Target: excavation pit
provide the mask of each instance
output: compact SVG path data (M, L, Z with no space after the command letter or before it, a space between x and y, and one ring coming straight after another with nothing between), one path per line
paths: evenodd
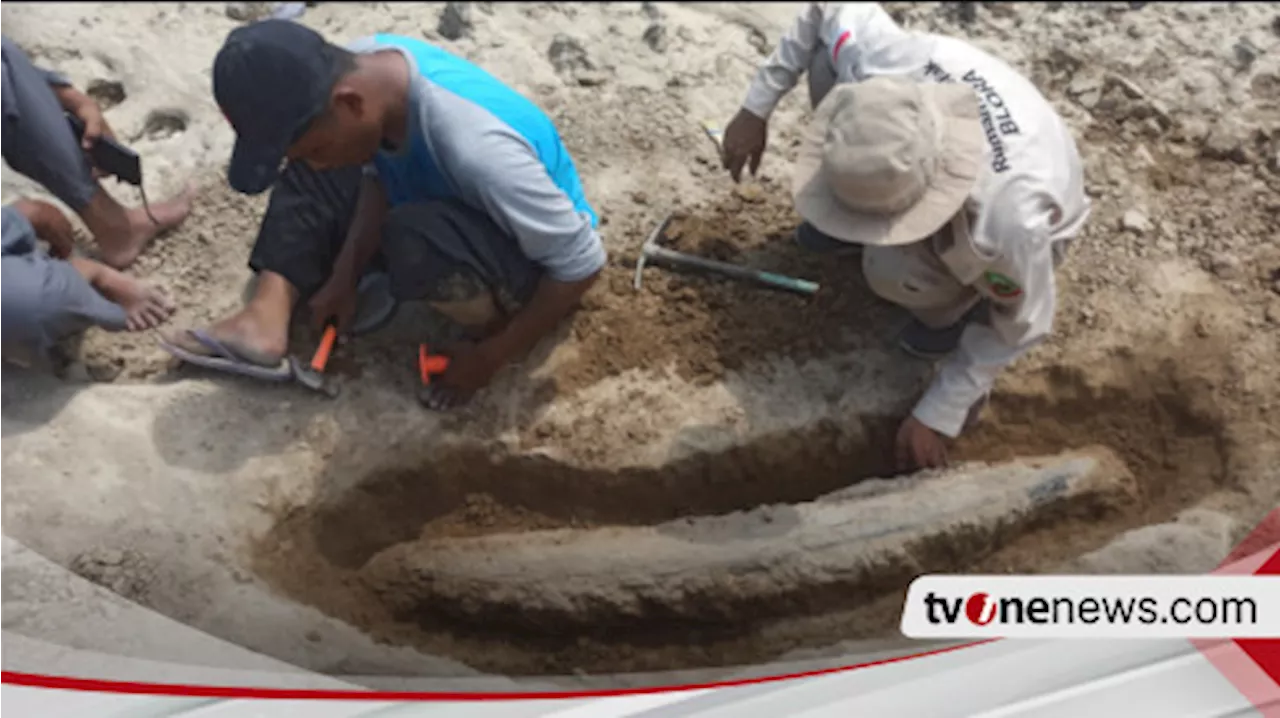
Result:
M291 511L256 547L255 570L278 590L388 642L446 654L487 671L514 674L628 671L756 663L797 647L843 639L893 636L903 590L921 572L1049 571L1136 527L1164 521L1223 485L1229 467L1223 425L1197 379L1185 377L1176 364L1129 358L1090 373L1058 366L1030 376L997 397L981 425L956 443L953 470L895 477L890 461L897 417L831 414L791 431L765 433L720 451L698 451L652 466L585 466L546 454L464 443L420 446L353 481L319 481L320 485L343 486ZM354 468L338 460L328 469L335 477Z
M463 539L424 539L406 542L374 556L360 571L361 580L400 618L434 617L492 631L554 635L567 631L618 635L643 625L686 626L725 630L744 622L817 612L895 589L918 573L953 569L955 556L981 557L1010 536L1055 516L1103 517L1136 501L1136 484L1121 461L1103 449L1085 453L984 467L965 467L930 478L886 483L873 493L854 489L825 495L805 503L767 505L734 514L694 517L643 527L546 530Z

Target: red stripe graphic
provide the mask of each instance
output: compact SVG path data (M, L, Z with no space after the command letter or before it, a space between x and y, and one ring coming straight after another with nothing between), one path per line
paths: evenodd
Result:
M44 675L13 671L0 671L0 682L30 687L123 694L224 698L303 700L417 701L480 701L569 699L651 694L733 687L826 675L942 654L991 642L997 638L854 665L783 675L698 684L585 691L483 693L459 692L426 692L211 686L131 682ZM1210 661L1268 718L1280 716L1280 640L1256 640L1214 642L1193 640ZM1266 549L1250 556L1241 556L1238 549L1214 573L1280 574L1280 509L1276 509L1238 548ZM1233 650L1226 656L1221 649L1225 646Z
M1233 641L1218 641L1196 640L1191 641L1205 656L1260 712L1264 718L1280 718L1280 639L1246 639ZM1280 508L1271 511L1264 519L1228 556L1214 573L1267 575L1280 575Z
M819 676L894 663L941 654L989 643L995 638L860 664L783 675L698 684L583 691L478 693L470 692L422 692L320 689L279 689L273 688L146 683L42 675L12 671L0 671L0 682L31 687L110 693L193 697L301 700L422 701L483 701L593 698L689 691L740 686Z
M840 35L833 48L832 53L832 62L835 62L843 45L851 38L851 31L846 30Z
M1280 640L1256 639L1242 639L1237 642L1242 650L1276 683L1280 685ZM1277 547L1268 560L1256 571L1254 575L1280 575L1280 547ZM1276 711L1280 711L1279 705Z

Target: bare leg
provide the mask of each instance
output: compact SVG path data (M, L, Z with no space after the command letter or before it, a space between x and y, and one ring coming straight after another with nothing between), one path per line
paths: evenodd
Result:
M262 271L253 297L242 310L208 327L207 333L232 349L241 356L264 366L276 366L287 353L290 320L300 293L282 276L270 271ZM195 354L209 354L208 349L188 336L185 330L166 337L167 341Z
M127 316L127 328L131 331L141 331L157 327L167 321L176 308L172 301L161 291L121 273L102 263L82 257L72 257L68 261L77 272L96 290L106 298L123 308Z
M134 262L156 236L179 225L190 213L194 189L188 185L175 197L151 205L151 211L159 224L154 223L142 207L126 208L120 204L99 185L91 200L77 211L100 246L102 258L105 263L118 269L124 269Z
M131 265L156 235L179 224L190 212L192 191L189 187L175 197L158 203L151 209L157 220L154 224L142 208L127 209L114 200L95 179L89 162L66 119L63 104L50 86L48 75L30 63L30 59L8 39L3 38L4 113L2 152L5 161L16 171L36 181L70 207L83 219L100 246L105 263L118 269Z

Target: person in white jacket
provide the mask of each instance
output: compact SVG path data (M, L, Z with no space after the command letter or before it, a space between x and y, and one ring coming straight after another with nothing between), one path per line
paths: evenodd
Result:
M915 319L899 338L902 348L916 355L944 360L935 378L897 433L896 452L901 468L928 468L946 465L946 437L955 438L975 420L1001 371L1051 334L1056 307L1055 269L1090 213L1079 152L1066 124L1030 82L1006 64L961 39L902 30L879 5L810 3L758 72L740 112L725 130L723 160L736 182L746 162L755 173L765 146L767 117L807 70L815 113L792 178L795 207L804 221L795 237L804 248L818 251L861 250L864 276L876 294L909 310Z

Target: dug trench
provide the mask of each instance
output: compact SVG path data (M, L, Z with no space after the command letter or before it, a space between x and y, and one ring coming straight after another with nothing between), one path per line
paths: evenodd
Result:
M943 497L946 483L974 480L993 489L990 502L1002 495L983 470L1030 456L1051 467L1074 455L1099 458L1103 489L1058 493L1008 516L954 521L945 530L908 532L904 551L859 557L857 545L825 547L839 566L800 570L818 558L803 552L800 524L788 518L825 503L816 500L875 477L893 476L887 450L898 420L887 416L863 417L855 428L828 421L652 468L586 469L544 457L499 454L478 445L423 449L390 458L349 489L285 516L256 549L255 570L279 591L391 643L448 655L479 669L509 675L628 672L747 664L846 638L876 638L894 635L903 591L913 577L927 571L1045 571L1098 547L1125 531L1165 520L1230 481L1231 440L1205 368L1213 360L1116 356L1109 366L1057 367L1022 375L993 398L982 423L953 446L953 461L973 467L969 477L896 478L848 505L872 518L878 509L867 503L901 483L922 482ZM674 580L664 589L663 551L645 557L646 540L692 526L736 521L772 524L755 554L724 568L731 580L705 580L691 588ZM480 581L476 569L506 560L515 564ZM558 551L570 562L589 555L597 565L554 565ZM522 548L538 557L519 565ZM929 506L919 506L920 522L928 523Z
M288 512L254 548L254 570L278 591L391 643L452 657L481 670L510 675L633 672L757 664L799 648L895 634L902 593L914 576L930 571L1049 571L1135 528L1164 521L1230 481L1229 403L1219 393L1232 363L1213 340L1197 338L1157 353L1066 354L1046 368L1014 371L1003 381L979 424L951 447L953 462L970 467L931 478L893 477L892 442L904 407L878 385L912 379L918 372L882 346L896 316L857 280L858 259L801 257L786 240L796 221L789 207L740 189L720 201L681 213L666 241L681 249L821 281L824 291L807 300L722 280L648 268L642 292L631 287L635 250L617 257L568 330L569 357L549 372L557 394L572 397L631 373L670 365L675 374L641 381L634 398L549 429L539 410L507 412L506 427L477 435L477 427L504 423L491 417L468 415L456 421L465 440L390 446L372 466L369 451L335 452L314 502ZM655 443L662 431L629 433L625 416L598 416L601 412L648 413L643 395L688 392L695 403L697 387L738 383L733 402L764 405L746 423L769 424L760 415L789 408L757 399L777 384L755 368L781 355L806 365L792 380L802 419L704 450L674 452L669 460L635 461L617 455L630 444ZM801 396L825 366L861 367L862 376L840 375L836 385L858 405ZM1091 476L1070 477L1065 463L1080 455L1098 459ZM1012 478L999 472L1031 457L1045 474ZM860 486L881 486L863 499L838 500ZM652 227L638 225L613 229L639 240ZM512 424L521 439L513 445L495 439ZM946 494L974 490L969 504ZM1017 507L1018 497L1049 493Z
M928 367L885 348L898 317L858 280L858 259L803 257L788 240L796 219L778 186L734 188L716 200L685 207L667 242L677 248L816 280L824 289L811 300L657 267L646 269L642 291L631 288L636 248L660 217L614 220L610 234L630 239L563 335L564 354L543 372L500 381L490 399L443 421L431 437L361 435L361 418L389 408L361 400L358 390L318 409L349 417L337 445L308 445L307 453L329 458L321 471L307 470L308 498L279 509L272 530L249 537L250 568L280 595L323 612L389 644L456 659L482 671L508 675L629 672L757 664L799 649L895 635L903 591L913 576L928 571L1049 571L1136 528L1163 522L1218 489L1235 485L1236 426L1259 424L1235 389L1241 384L1226 335L1168 329L1170 340L1120 341L1144 352L1100 349L1068 327L1045 361L1015 367L1003 377L981 423L951 447L953 461L997 467L1031 456L1052 465L1063 452L1102 457L1103 489L1063 494L978 522L940 518L935 510L955 473L927 480L918 509L898 502L900 551L869 556L863 547L885 541L870 525L860 533L858 513L876 505L851 500L847 514L830 524L847 541L822 548L823 563L805 556L798 517L823 513L834 495L893 475L889 451L899 422ZM383 383L411 397L413 376L400 355L417 324L407 314L351 352L348 381ZM753 551L709 558L706 582L666 585L656 562L676 550L691 559L744 537L731 531L708 542L717 525L755 525ZM720 438L673 452L663 442L692 425ZM96 334L94 353L118 355L116 337ZM541 550L539 561L511 561L520 545ZM504 563L515 571L487 576L465 570ZM981 467L968 473L969 487L989 480ZM913 498L910 477L889 481ZM1195 323L1195 306L1175 323ZM161 372L159 359L137 371Z

